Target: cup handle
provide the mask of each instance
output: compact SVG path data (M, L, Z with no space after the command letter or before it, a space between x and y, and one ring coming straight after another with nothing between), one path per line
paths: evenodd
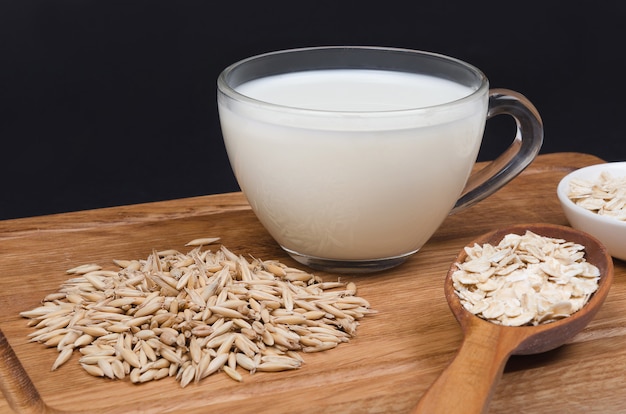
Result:
M456 213L486 198L498 190L522 172L534 159L538 153L543 143L543 123L537 110L529 100L519 93L505 89L492 89L490 92L487 119L500 114L508 114L515 119L517 126L517 133L511 145L499 156L480 170L472 174L468 180L461 196L455 205L450 214Z

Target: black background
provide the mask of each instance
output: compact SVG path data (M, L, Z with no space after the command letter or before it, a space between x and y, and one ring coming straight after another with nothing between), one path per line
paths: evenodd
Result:
M626 3L621 1L404 1L190 1L0 0L0 134L2 157L0 164L0 219L21 217L233 191L238 189L222 144L215 103L216 77L228 64L251 55L284 48L323 45L368 45L401 47L445 53L476 65L488 75L492 87L507 87L525 94L539 108L546 129L542 153L573 151L592 153L608 161L626 160L626 142L623 134L626 61L622 44L626 38ZM512 127L507 120L490 120L480 160L492 159L512 137Z

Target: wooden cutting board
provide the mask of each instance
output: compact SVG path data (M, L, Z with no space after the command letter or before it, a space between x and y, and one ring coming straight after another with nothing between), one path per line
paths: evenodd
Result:
M76 265L94 262L108 265L112 259L146 258L153 249L185 249L184 244L197 237L220 236L224 245L236 253L280 261L301 268L282 251L261 226L240 193L218 195L6 221L0 221L0 327L27 376L8 377L7 369L1 373L5 396L0 401L0 413L11 412L11 404L26 412L42 412L44 407L70 412L140 413L198 413L217 412L240 413L405 413L415 406L422 394L452 359L462 339L461 331L449 310L443 294L443 279L458 250L478 235L509 224L539 222L567 224L556 197L556 186L560 179L574 169L603 161L585 154L565 153L542 155L515 180L491 197L448 219L422 250L400 267L379 274L360 276L341 276L341 280L356 282L359 295L367 299L378 313L362 320L356 338L330 351L305 355L303 368L290 372L245 374L243 383L236 383L221 372L183 389L171 378L139 385L89 376L78 366L77 355L55 372L49 371L58 353L26 339L31 330L18 313L36 307L45 295L54 291L68 277L64 271ZM537 413L626 412L626 397L623 386L626 374L626 263L615 259L615 283L603 307L592 323L569 343L556 350L535 356L512 357L489 408L492 413L527 412ZM340 275L315 272L325 280L336 280ZM35 389L27 388L29 378ZM6 367L8 353L2 355Z

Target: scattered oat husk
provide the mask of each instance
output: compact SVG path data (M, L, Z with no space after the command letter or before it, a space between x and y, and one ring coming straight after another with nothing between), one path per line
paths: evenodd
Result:
M277 261L248 260L222 246L214 251L205 248L220 239L208 237L193 240L186 245L194 248L185 255L173 249L154 251L145 259L116 259L111 262L119 269L107 270L95 263L77 266L67 271L71 277L62 284L58 292L48 294L39 307L20 313L35 330L29 337L31 341L57 348L59 354L50 369L57 370L71 359L74 349L80 354L78 362L89 375L116 380L127 378L131 383L141 383L168 377L175 377L183 388L221 370L234 381L243 382L242 372L270 372L299 369L304 361L299 352L319 352L333 348L353 337L361 319L374 312L366 300L357 296L355 283L325 282L313 274L289 267Z

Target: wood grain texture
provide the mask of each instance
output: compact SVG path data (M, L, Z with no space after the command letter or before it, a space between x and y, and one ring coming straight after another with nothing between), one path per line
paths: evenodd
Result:
M261 226L240 193L226 194L6 221L0 221L0 328L46 407L68 412L137 413L271 412L276 413L408 413L452 359L461 343L462 333L444 298L443 283L447 270L461 247L479 235L511 224L537 222L567 225L556 196L556 185L561 178L574 169L602 161L585 154L565 153L542 155L514 181L488 199L447 219L422 250L400 267L380 274L340 277L357 283L359 295L366 298L379 313L364 319L355 339L328 352L304 355L305 365L295 372L244 374L244 383L236 383L220 372L182 390L172 378L140 385L91 377L78 366L76 355L56 372L49 371L58 352L27 341L26 335L32 331L18 313L36 306L67 277L64 270L89 261L107 265L115 258L145 258L153 249L184 248L186 242L197 237L220 236L225 246L238 253L279 260L300 268L282 251ZM527 412L537 413L626 412L626 399L622 393L626 370L626 263L615 259L615 280L606 302L589 326L563 346L539 355L511 357L491 401L490 413ZM10 412L11 398L0 399L0 412ZM336 280L338 275L316 272L325 280Z

